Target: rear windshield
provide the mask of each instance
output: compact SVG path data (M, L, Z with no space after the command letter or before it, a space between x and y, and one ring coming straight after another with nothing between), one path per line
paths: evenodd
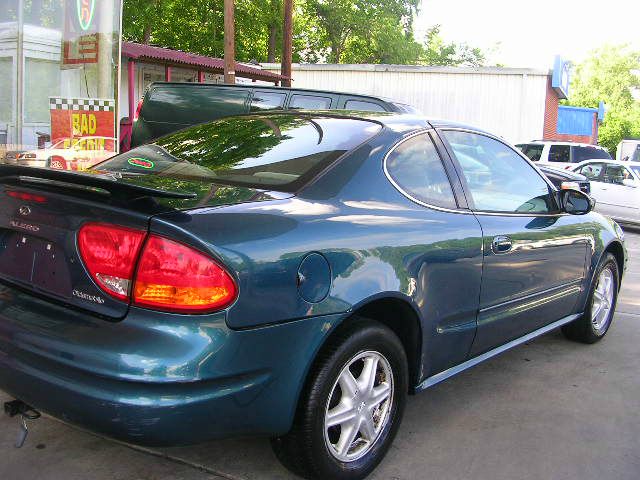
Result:
M232 117L192 127L161 138L112 158L96 166L96 170L116 173L123 175L166 177L168 185L172 183L177 187L181 180L198 181L288 192L294 192L342 155L375 135L382 128L379 124L365 120L323 117L311 118L307 116L286 114L259 116Z
M581 162L585 160L594 159L606 159L610 160L611 158L608 152L600 148L583 146L573 146L573 163L577 163Z

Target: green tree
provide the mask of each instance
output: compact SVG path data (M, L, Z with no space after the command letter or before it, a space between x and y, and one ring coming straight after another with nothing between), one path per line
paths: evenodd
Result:
M470 46L466 44L457 44L453 42L446 43L440 34L440 25L435 25L428 30L426 36L423 49L423 54L421 58L421 62L427 65L442 66L468 66L477 67L482 66L485 62L485 53L479 48Z
M341 63L346 59L350 61L368 61L374 63L401 63L405 61L413 43L411 25L413 16L416 12L419 0L306 0L301 11L303 15L315 19L316 29L312 32L328 52L327 60L333 63ZM393 54L400 53L399 57Z
M593 51L587 59L576 67L570 87L569 105L597 108L600 101L604 101L607 108L605 119L599 129L599 143L610 151L614 155L618 144L625 137L640 136L640 102L634 98L633 92L640 88L640 52L631 50L627 45L612 46L608 45Z

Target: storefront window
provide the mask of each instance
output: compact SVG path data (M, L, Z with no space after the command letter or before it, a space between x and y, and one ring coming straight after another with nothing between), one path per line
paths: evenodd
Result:
M119 54L121 0L5 0L0 13L0 37L3 41L0 50L0 162L33 166L82 170L117 153L117 93L120 61ZM51 162L53 155L58 160Z

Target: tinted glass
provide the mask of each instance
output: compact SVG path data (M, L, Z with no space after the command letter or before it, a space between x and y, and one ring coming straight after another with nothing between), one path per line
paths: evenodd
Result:
M331 99L327 97L314 96L310 95L293 95L290 103L289 108L295 109L299 109L320 110L329 109L331 105Z
M139 180L148 181L151 187L173 190L181 190L180 180L243 186L289 192L294 192L343 154L359 145L379 131L381 125L371 122L351 119L321 118L308 119L286 114L242 117L230 117L213 122L199 125L171 134L112 158L94 168L100 171L116 172L126 180L126 176L134 176Z
M394 102L393 104L402 112L412 114L420 115L421 111L413 106L411 105Z
M566 145L552 145L549 150L548 161L551 162L570 162L570 146Z
M575 164L586 160L595 159L611 159L609 153L602 149L594 147L582 146L573 146L573 158L572 160Z
M539 161L543 151L544 145L534 144L525 144L523 145L517 145L521 150L527 157L533 161Z
M278 92L271 92L255 91L253 97L251 101L251 106L252 110L259 110L278 109L283 107L286 99L286 94Z
M640 166L632 166L631 169L635 172L636 176L640 177Z
M478 134L455 131L446 131L444 133L462 169L475 209L484 211L545 213L555 209L548 185L538 172L510 147L494 139Z
M364 111L385 111L385 109L380 105L372 102L355 100L348 100L345 104L345 109Z
M388 155L386 162L387 172L398 186L413 198L429 204L452 208L456 207L452 190L441 160L433 143L428 135L424 134L412 138L402 143Z
M600 163L589 163L579 168L578 172L586 177L591 180L596 180L601 174L603 170L604 164Z
M624 166L612 164L607 164L605 170L604 181L607 183L617 184L622 185L624 179L633 179L633 175Z

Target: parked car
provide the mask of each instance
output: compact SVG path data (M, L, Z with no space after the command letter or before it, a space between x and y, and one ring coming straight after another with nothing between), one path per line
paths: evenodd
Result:
M581 162L585 160L596 159L603 159L610 160L611 156L603 147L595 145L582 143L567 142L545 141L540 140L516 145L528 158L535 162L558 164L565 164L564 167L569 168L568 164Z
M588 178L578 173L567 170L561 170L543 165L538 165L539 170L550 180L557 189L569 189L571 188L583 191L585 193L590 194L590 183Z
M619 222L640 225L640 162L621 162L610 160L608 161L586 161L572 166L574 171L583 175L589 179L591 184L591 195L597 200L596 209L602 213L607 215Z
M265 86L159 82L150 85L138 107L131 135L131 148L136 147L164 135L192 125L214 120L226 116L258 111L289 109L324 110L339 109L366 111L384 111L416 114L420 113L412 106L381 97L317 90Z
M7 288L0 302L0 388L29 405L64 421L131 442L150 445L188 444L223 436L247 434L270 436L277 456L289 469L305 477L327 480L365 478L381 460L398 430L408 393L417 393L506 350L559 327L568 338L588 343L600 341L610 328L627 257L621 229L614 222L592 211L591 198L576 189L558 191L516 150L494 135L457 124L398 114L269 112L232 117L188 128L112 158L93 168L92 174L4 165L0 166L0 281Z
M629 139L624 139L618 144L616 154L616 159L621 161L625 161L640 162L640 139L638 138L633 139L627 138Z
M57 140L49 148L29 150L18 154L15 163L19 165L37 167L49 167L58 169L79 170L86 169L114 155L116 150L116 141L114 137L94 136L67 138Z

